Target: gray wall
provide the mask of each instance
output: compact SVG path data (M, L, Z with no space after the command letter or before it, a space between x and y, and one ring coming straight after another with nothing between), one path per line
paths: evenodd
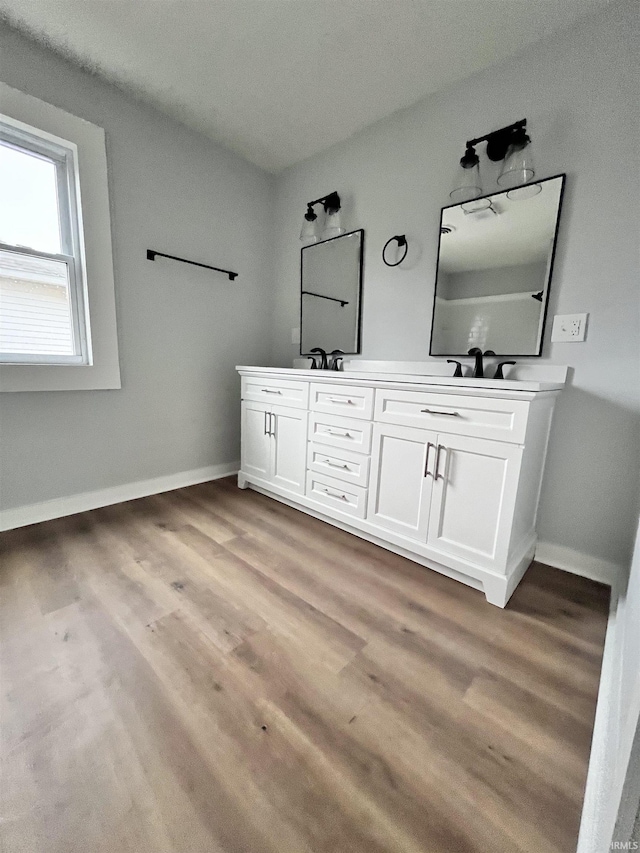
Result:
M544 480L539 519L540 540L628 566L637 516L638 488L640 352L638 231L640 220L640 177L637 165L638 114L637 105L638 5L626 0L583 22L577 27L392 116L325 153L285 171L278 184L276 281L277 287L273 348L273 363L289 366L296 350L291 344L291 328L297 326L298 296L299 230L305 202L336 188L344 198L344 223L348 229L366 228L363 357L371 359L428 360L440 207L446 204L456 165L467 139L527 116L540 177L568 173L549 310L554 313L590 312L588 340L581 344L550 344L551 323L546 330L542 361L574 366L571 383L559 399ZM391 235L404 233L409 237L410 253L403 267L393 270L382 265L381 248ZM485 168L486 190L494 189L490 168Z
M274 179L216 144L133 100L0 25L0 80L106 128L122 385L121 391L12 393L0 394L1 429L0 460L2 508L8 508L239 459L239 382L233 366L238 363L265 363L268 355L268 320L271 307L271 243L268 231ZM145 255L147 247L237 270L240 276L234 282L210 272L167 261L147 262Z

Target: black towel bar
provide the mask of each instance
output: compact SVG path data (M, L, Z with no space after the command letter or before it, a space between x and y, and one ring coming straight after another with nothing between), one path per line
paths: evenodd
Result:
M166 258L220 272L229 276L229 280L233 280L237 277L238 273L209 265L189 260L168 254L149 249L147 251L147 260L154 261L157 256Z

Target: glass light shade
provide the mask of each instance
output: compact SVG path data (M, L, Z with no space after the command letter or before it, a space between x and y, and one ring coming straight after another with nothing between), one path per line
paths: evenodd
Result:
M305 215L300 234L300 240L305 243L309 244L318 242L318 238L316 230L316 223L317 217L310 221Z
M526 142L522 143L518 141L510 145L507 151L497 183L502 187L511 188L517 187L532 180L535 174L529 138L525 136Z
M479 199L473 199L461 204L462 210L466 213L475 213L486 210L492 207L491 199L486 197Z
M542 187L539 183L534 183L512 189L507 192L507 198L511 200L522 200L534 197L542 191Z
M340 211L328 211L326 215L322 237L324 240L336 237L344 233L345 231L341 224Z
M466 202L476 198L482 194L482 188L478 162L470 166L463 166L461 162L458 168L454 188L450 193L450 197L454 203Z

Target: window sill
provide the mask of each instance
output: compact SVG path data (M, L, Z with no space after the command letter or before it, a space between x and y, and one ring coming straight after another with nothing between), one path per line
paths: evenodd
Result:
M121 385L119 365L116 357L115 363L104 362L99 365L74 364L62 365L4 364L0 365L0 392L56 391L121 389Z

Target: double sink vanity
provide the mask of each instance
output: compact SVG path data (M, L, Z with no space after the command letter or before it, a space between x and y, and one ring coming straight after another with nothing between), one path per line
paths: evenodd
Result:
M556 368L552 381L459 378L373 370L329 371L238 366L242 380L242 445L239 487L249 487L451 577L483 591L488 601L503 608L533 558L536 541L535 522L545 457L555 399L564 385L565 368Z
M554 404L566 380L566 367L521 365L515 359L541 355L565 177L560 175L442 208L428 354L453 360L475 356L474 376L464 376L463 362L456 362L455 377L446 362L405 363L348 361L348 356L362 353L364 230L359 230L308 245L301 250L300 323L300 369L238 367L242 380L242 449L239 482L377 544L483 591L488 601L503 608L534 556L536 515ZM378 274L377 287L401 287L398 270L382 280ZM495 358L491 378L484 378L483 356ZM390 263L382 250L382 259L389 268L398 268L403 259Z

